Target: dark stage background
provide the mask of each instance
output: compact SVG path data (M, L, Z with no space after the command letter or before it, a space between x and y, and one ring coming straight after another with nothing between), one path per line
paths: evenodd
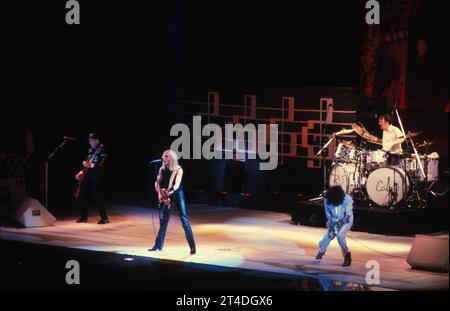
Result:
M188 119L177 112L177 101L188 99L207 102L208 91L220 92L231 99L223 102L241 105L243 94L255 94L271 105L280 105L282 96L296 97L296 108L304 94L299 91L306 87L333 88L344 87L353 89L355 95L391 96L383 91L386 84L381 73L370 80L364 58L367 47L367 26L364 22L364 1L300 1L295 4L285 1L266 3L259 1L189 1L185 0L133 2L81 1L81 25L70 26L65 23L65 1L40 2L32 1L8 4L6 51L7 71L0 132L0 153L30 153L31 167L27 174L27 193L43 200L45 158L62 140L62 136L78 137L50 161L50 205L58 209L73 201L71 194L75 186L73 177L85 155L87 146L84 138L91 131L101 131L111 152L111 166L109 182L110 202L149 203L149 178L153 179L153 170L148 161L158 158L170 145L169 129L176 121ZM419 11L420 23L411 17L409 51L414 51L416 38L431 35L428 43L431 66L418 64L414 57L409 58L413 78L408 82L415 87L401 92L415 96L413 91L421 87L420 72L426 71L428 88L420 95L420 104L409 107L407 102L416 103L414 98L404 103L402 111L411 130L421 130L438 142L438 149L444 158L448 158L448 114L443 113L448 96L448 1L423 1L426 10ZM300 193L306 196L314 195L321 187L321 167L307 169L304 159L289 159L282 167L285 184L277 187L293 195ZM186 169L185 187L190 191L205 189L209 186L208 163L190 160L181 162ZM27 148L27 132L32 134L34 150ZM440 85L437 100L432 85ZM407 1L392 1L402 7ZM315 99L307 104L320 105ZM409 108L422 109L412 113ZM367 80L372 84L367 92ZM354 104L353 95L349 103Z

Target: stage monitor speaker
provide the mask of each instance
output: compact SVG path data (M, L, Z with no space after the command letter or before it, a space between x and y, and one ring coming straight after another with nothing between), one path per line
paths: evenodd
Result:
M422 235L417 235L414 239L413 244L406 260L409 265L414 269L437 271L449 271L449 236L447 235L432 236Z
M49 226L53 224L57 219L37 200L33 198L26 198L19 204L17 208L12 211L11 217L25 227L40 227Z

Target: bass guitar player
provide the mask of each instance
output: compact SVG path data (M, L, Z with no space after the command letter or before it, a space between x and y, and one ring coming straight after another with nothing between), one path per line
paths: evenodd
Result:
M89 145L88 155L86 160L82 162L83 168L81 171L76 174L75 178L78 182L78 187L74 193L75 197L80 200L82 215L77 221L79 223L83 223L88 221L88 214L89 208L92 203L97 207L101 218L98 222L98 224L107 224L109 222L104 203L104 187L105 173L108 156L105 146L101 142L99 135L95 133L91 133L88 137Z

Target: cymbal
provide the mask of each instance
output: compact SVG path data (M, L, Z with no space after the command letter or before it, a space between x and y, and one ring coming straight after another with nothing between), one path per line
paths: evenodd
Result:
M408 134L406 134L407 139L408 138L412 138L420 135L424 132L421 131L417 131L419 132L408 132Z
M371 143L380 144L378 141L378 138L369 133L365 128L357 124L352 124L352 127L355 132L360 136Z
M417 145L417 148L425 148L430 146L434 144L433 142L427 142L425 141L421 144Z
M335 133L336 136L349 134L354 132L356 130L352 129L344 129L343 127L343 129Z
M352 128L357 134L361 135L365 130L366 129L357 124L352 124Z

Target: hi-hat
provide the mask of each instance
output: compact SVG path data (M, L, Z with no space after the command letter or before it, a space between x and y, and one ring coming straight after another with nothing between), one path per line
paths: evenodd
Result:
M417 148L425 148L430 146L433 145L433 142L429 142L425 141L421 144L417 145Z
M424 132L418 131L420 132L407 132L409 133L405 136L408 138L412 138L420 135Z

